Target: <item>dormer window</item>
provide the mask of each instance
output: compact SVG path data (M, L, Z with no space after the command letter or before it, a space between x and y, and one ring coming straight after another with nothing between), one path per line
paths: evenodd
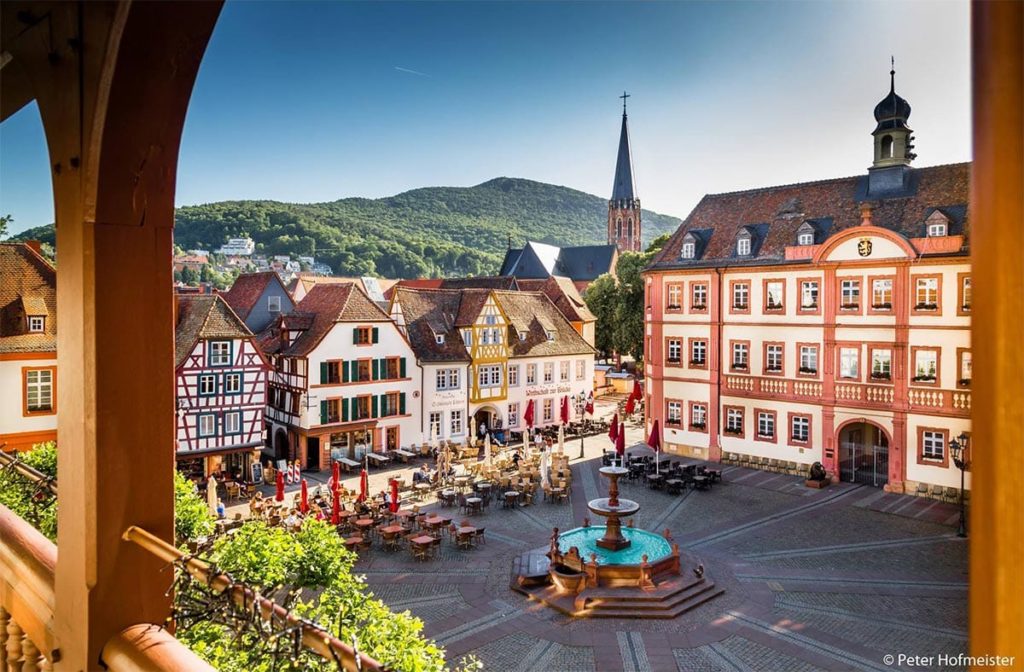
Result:
M943 237L947 235L948 228L946 222L938 222L936 223L929 223L927 230L927 237Z
M272 313L281 311L281 296L268 296L268 312L272 312Z
M445 335L443 334L435 334L435 340L436 344L441 345L445 344Z
M28 316L28 331L31 333L42 333L45 329L45 316Z
M522 330L518 330L520 331L517 331L518 339L522 342L526 340L527 336L527 332Z
M692 242L683 242L681 256L684 259L693 259L695 256L695 244Z
M748 236L737 240L737 245L736 250L738 256L749 256L751 252L751 240Z
M550 341L554 341L555 339L555 331L553 330L546 330L545 332L547 340Z
M808 246L814 244L814 234L811 232L801 232L798 236L797 244L801 246Z

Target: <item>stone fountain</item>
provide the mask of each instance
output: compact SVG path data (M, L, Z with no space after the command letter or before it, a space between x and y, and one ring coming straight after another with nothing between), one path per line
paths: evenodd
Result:
M610 550L615 551L627 548L631 545L631 541L623 536L621 530L621 518L634 515L639 511L640 507L638 503L632 500L619 498L618 482L619 478L628 474L628 470L620 466L606 466L599 469L600 473L610 480L609 497L595 499L588 502L588 508L594 513L607 519L605 534L595 542L597 546Z

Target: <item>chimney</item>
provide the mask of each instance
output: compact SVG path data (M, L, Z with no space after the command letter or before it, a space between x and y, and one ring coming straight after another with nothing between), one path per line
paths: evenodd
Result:
M26 246L32 250L38 255L42 256L41 245L40 241L36 240L27 240L23 241Z
M872 225L872 216L873 204L864 201L860 206L861 226L868 226Z

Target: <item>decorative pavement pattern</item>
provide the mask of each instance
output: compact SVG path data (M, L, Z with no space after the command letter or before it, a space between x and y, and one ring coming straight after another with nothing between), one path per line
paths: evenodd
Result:
M572 459L573 487L569 504L537 503L514 511L492 506L485 515L471 517L472 525L486 527L486 542L471 550L458 550L446 537L435 560L416 563L407 551L386 552L377 547L362 553L356 567L377 595L396 610L407 610L424 621L426 635L435 639L453 663L471 652L490 670L505 672L623 672L702 671L711 672L851 670L885 671L902 668L882 662L885 654L934 655L966 652L967 544L954 534L958 514L956 506L846 483L819 490L805 488L797 477L726 466L722 484L678 497L623 481L624 495L642 504L634 524L658 532L670 529L675 540L702 559L709 574L726 594L673 620L571 619L509 590L511 559L526 550L547 545L552 527L575 528L588 514L586 502L600 494L600 451L611 446L605 437L587 439L585 459ZM629 429L632 443L643 441L639 426ZM580 449L575 442L565 450L575 458ZM458 520L465 518L454 508L445 511ZM381 483L389 474L375 474Z

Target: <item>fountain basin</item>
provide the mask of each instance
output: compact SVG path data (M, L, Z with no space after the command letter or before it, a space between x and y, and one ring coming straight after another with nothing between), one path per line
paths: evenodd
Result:
M588 501L588 508L595 513L606 517L614 514L618 516L628 516L636 514L640 507L638 503L631 500L619 498L617 506L610 505L610 498L599 498Z
M661 535L645 530L633 528L625 528L621 530L623 536L629 541L630 545L619 550L613 550L602 547L596 543L605 535L606 526L592 526L583 528L576 528L560 534L558 540L559 551L565 555L571 547L576 547L584 560L589 561L591 554L596 554L598 565L640 565L643 555L647 555L648 561L653 564L672 555L672 545Z

